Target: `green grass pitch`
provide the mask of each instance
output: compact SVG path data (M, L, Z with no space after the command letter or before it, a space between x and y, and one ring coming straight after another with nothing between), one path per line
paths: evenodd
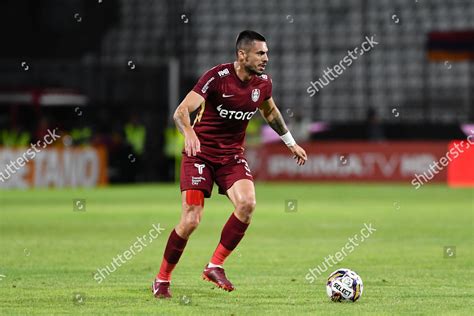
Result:
M218 289L201 279L201 273L219 240L221 229L233 209L230 202L214 190L212 199L207 199L202 223L191 239L173 275L172 290L174 298L166 301L153 298L150 289L151 282L159 268L165 243L180 214L179 185L116 186L102 189L76 190L0 191L0 314L115 314L206 315L286 315L315 314L319 315L366 314L471 315L474 295L473 274L474 259L473 242L474 190L470 189L452 189L442 185L427 185L416 191L410 185L354 184L279 184L257 183L257 206L251 226L242 242L226 263L226 273L237 289L231 294ZM332 303L325 294L325 279L330 272L343 266L357 271L364 281L364 293L357 303ZM111 263L112 258L128 249L137 239L158 223L166 229L161 235L99 284L92 278L97 269ZM311 285L304 279L309 269L321 264L325 256L333 255L345 245L349 237L359 233L365 222L377 230L338 264L332 267ZM75 198L86 200L85 211L72 211ZM285 200L297 200L296 209L291 212L285 211ZM447 255L444 247L452 248Z

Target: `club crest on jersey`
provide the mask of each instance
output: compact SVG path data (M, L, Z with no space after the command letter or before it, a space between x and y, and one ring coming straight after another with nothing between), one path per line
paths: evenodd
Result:
M251 97L254 102L257 102L260 96L260 89L253 89L252 92Z

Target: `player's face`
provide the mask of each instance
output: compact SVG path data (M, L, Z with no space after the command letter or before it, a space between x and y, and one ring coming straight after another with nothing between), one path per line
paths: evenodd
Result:
M257 74L259 75L263 73L267 64L269 59L267 54L268 50L266 42L258 41L253 41L251 47L244 54L244 58L243 63L245 68L249 73L253 74Z

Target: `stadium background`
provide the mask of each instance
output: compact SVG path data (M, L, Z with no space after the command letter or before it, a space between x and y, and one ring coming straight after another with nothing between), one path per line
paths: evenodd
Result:
M259 206L270 222L274 217L264 209L277 207L284 214L292 213L296 201L303 218L299 221L326 220L303 212L321 202L337 216L347 215L343 209L353 202L337 200L344 195L355 203L352 210L369 219L371 207L400 210L411 201L422 199L421 208L405 209L422 217L433 215L427 209L437 204L435 196L446 198L446 208L435 214L463 232L456 239L449 228L438 228L446 238L435 243L443 260L443 247L464 242L471 246L463 255L472 264L472 232L474 150L466 151L440 171L419 195L410 183L415 177L427 172L430 164L442 158L453 146L474 133L474 67L474 2L467 0L431 0L269 1L239 1L53 0L31 1L2 1L0 8L0 169L4 175L8 163L25 153L31 144L42 140L49 130L57 129L62 138L46 148L10 178L0 182L0 214L2 234L2 252L11 256L2 258L0 273L2 289L9 298L4 311L11 312L22 306L11 296L11 275L25 274L25 266L13 259L18 250L30 249L41 234L20 238L25 231L36 227L18 223L36 207L46 214L41 220L46 220L58 212L53 204L58 203L65 212L77 213L77 202L88 201L87 213L106 211L106 218L93 219L106 226L108 221L125 221L139 215L134 209L114 204L114 200L127 204L142 198L149 219L156 215L171 226L177 219L175 211L180 208L176 180L182 141L173 124L172 112L203 72L217 64L234 60L235 36L244 29L254 29L267 38L270 60L267 71L273 78L273 96L295 137L308 151L310 158L305 169L297 170L278 138L255 116L250 125L247 141L249 163L257 179ZM339 63L349 50L360 46L367 36L380 43L352 63L341 75L311 97L307 90L311 82L321 78L325 69ZM316 266L321 259L313 257L300 266L302 270ZM386 192L398 192L377 205L373 194L385 196ZM342 235L349 236L363 223L350 218L354 226ZM56 224L74 228L73 222L60 216ZM154 249L154 261L161 256L164 239ZM327 195L319 201L308 189ZM459 269L470 266L458 257ZM91 265L90 271L104 263L104 259ZM93 297L94 290L85 289L86 295ZM274 192L280 192L279 201L274 201ZM50 235L60 239L65 237L56 232ZM117 249L126 248L128 237ZM409 222L408 217L401 216L402 223ZM368 181L375 186L360 186ZM161 197L170 203L162 205ZM222 200L222 207L230 207ZM143 229L151 225L141 223ZM141 183L152 183L144 188Z

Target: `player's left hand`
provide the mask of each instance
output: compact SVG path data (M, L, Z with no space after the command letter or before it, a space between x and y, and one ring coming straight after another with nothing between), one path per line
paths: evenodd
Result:
M301 166L302 165L304 165L307 160L307 155L304 149L302 148L297 144L296 144L293 146L288 147L294 155L294 157L293 158L297 160L297 164Z

